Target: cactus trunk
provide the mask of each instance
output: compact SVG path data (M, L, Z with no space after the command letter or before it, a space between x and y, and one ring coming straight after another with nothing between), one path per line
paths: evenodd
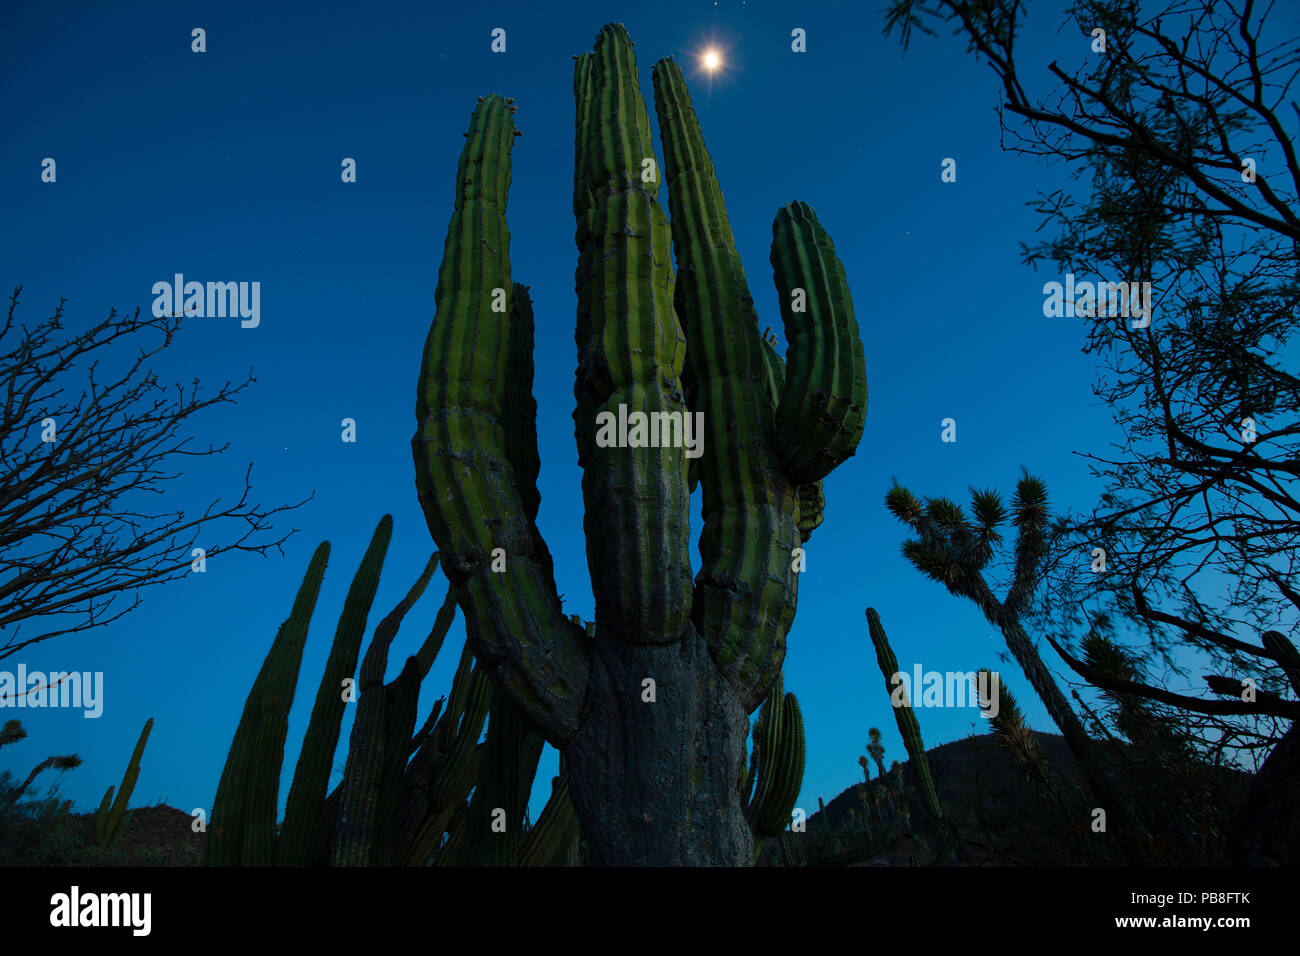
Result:
M610 641L597 643L590 698L592 707L584 727L568 749L571 798L579 814L592 865L750 865L753 861L753 839L743 812L741 771L749 719L732 685L712 666L705 642L688 623L684 640L670 647L650 647ZM643 702L642 679L652 675L655 685L655 703Z

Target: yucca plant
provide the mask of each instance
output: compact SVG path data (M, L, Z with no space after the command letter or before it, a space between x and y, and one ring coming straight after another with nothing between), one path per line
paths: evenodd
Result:
M1038 585L1041 562L1047 551L1046 530L1049 515L1046 484L1040 479L1025 472L1017 484L1009 514L996 490L972 491L969 516L957 503L942 497L919 499L896 481L886 496L886 508L917 535L902 545L902 554L922 573L945 586L952 594L972 600L990 623L1001 631L1008 647L1064 737L1100 806L1104 808L1132 862L1141 863L1141 847L1150 838L1128 799L1110 779L1095 744L1049 672L1020 619ZM1009 516L1017 532L1012 558L1013 576L1003 599L995 596L983 573L1002 538L1000 528Z

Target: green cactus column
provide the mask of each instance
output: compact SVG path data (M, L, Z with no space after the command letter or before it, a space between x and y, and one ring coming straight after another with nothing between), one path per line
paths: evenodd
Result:
M106 792L94 820L94 836L97 843L102 849L112 849L120 839L129 825L131 813L128 809L128 804L138 778L140 761L153 725L153 718L146 721L123 778L115 801L113 797L114 789L111 785Z
M641 413L650 422L679 420L687 412L681 379L686 357L686 339L674 309L669 225L656 197L661 183L630 40L624 29L607 27L599 36L594 52L580 55L575 70L577 120L574 200L579 258L575 281L578 298L575 434L582 469L588 561L600 628L606 638L658 646L678 642L691 611L688 463L684 447L623 447L601 441L600 415L606 423Z
M630 37L621 25L602 29L592 50L575 63L576 124L574 209L577 222L578 359L575 425L587 512L584 527L597 615L587 719L568 750L570 792L593 863L628 865L742 864L752 861L752 838L744 818L738 778L748 722L737 688L712 663L709 646L692 621L687 425L695 426L684 383L688 338L675 310L670 227L657 198L663 177L654 149ZM600 437L601 412L681 422L681 442L623 448Z
M943 819L942 810L930 770L927 755L916 716L910 702L904 693L901 704L895 704L893 708L896 722L909 756L925 806L934 820L939 821ZM885 681L886 688L892 700L897 688L896 677L899 673L897 660L889 643L878 613L872 607L866 610L869 634L875 648L878 664Z
M482 99L475 111L457 173L456 199L435 294L436 312L426 342L417 398L418 431L413 441L417 491L434 540L441 543L445 574L460 587L460 605L477 652L553 741L569 738L579 722L588 665L586 636L562 614L551 571L551 561L534 523L537 505L534 407L517 399L519 389L531 390L531 309L517 302L520 290L511 280L505 210L515 129L511 106L499 95ZM505 571L493 570L493 552L505 558Z
M670 60L662 60L652 71L670 193L674 245L679 271L675 302L690 341L689 391L693 410L703 413L705 442L699 468L704 498L704 527L699 541L703 566L698 580L694 620L722 671L744 687L746 708L751 710L761 701L784 657L784 640L794 616L797 581L790 556L799 543L797 490L782 470L774 445L774 412L765 382L770 371L753 303L735 245L722 194L679 68Z

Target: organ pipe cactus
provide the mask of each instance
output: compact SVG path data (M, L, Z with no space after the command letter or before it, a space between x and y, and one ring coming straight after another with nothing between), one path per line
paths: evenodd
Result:
M289 706L295 689L302 648L324 571L327 543L314 556L290 617L282 627L248 699L222 777L209 831L208 863L216 865L423 865L436 856L446 834L475 855L487 831L470 828L467 797L478 781L482 761L478 741L490 713L491 683L465 646L448 696L435 702L422 728L415 730L420 685L435 662L455 614L456 594L450 590L426 639L392 682L383 683L389 648L405 616L424 593L438 566L436 553L396 608L379 623L361 666L356 696L345 692L345 680L353 679L369 609L373 602L392 529L392 517L384 516L376 530L348 593L318 691L278 839L275 835L275 812ZM559 787L541 816L552 822L539 834L529 858L536 866L563 863L558 847L576 833L566 789ZM343 781L327 795L329 774L340 731L343 709L351 699L356 707ZM536 755L514 777L520 812L531 788ZM271 714L266 716L267 688L273 688ZM263 788L257 801L249 798L257 786Z
M498 95L483 98L474 111L457 172L455 198L419 379L413 447L419 500L461 605L473 650L497 684L550 743L566 750L570 791L594 864L749 864L754 844L743 813L744 745L749 715L767 695L781 668L797 599L797 549L822 519L822 478L856 450L865 416L865 362L843 269L812 209L798 202L781 209L774 225L772 258L786 331L789 373L760 334L719 186L679 69L670 59L656 63L653 76L664 155L662 170L656 161L630 36L611 24L575 63L576 126L574 192L578 299L575 434L583 477L587 555L597 613L594 637L561 613L548 549L539 534L535 405L531 400L533 317L527 290L512 277L505 212L515 131L512 105ZM691 582L688 497L695 481L703 485L702 568ZM656 198L665 175L670 185L671 226Z
M208 863L214 865L252 865L269 866L274 862L278 786L288 719L308 628L324 574L330 548L327 541L316 548L288 619L282 624L247 699L219 784L208 834Z
M280 847L282 865L307 865L312 848L312 842L323 821L330 772L346 704L342 690L344 681L354 676L367 620L378 587L380 574L392 533L392 517L385 514L378 525L347 595L318 692L289 793Z
M490 720L483 756L483 765L471 804L466 825L475 838L468 845L464 860L465 864L480 866L517 866L522 833L521 824L543 744L542 738L531 730L517 705L495 688L493 694Z
M763 706L754 731L754 749L750 764L746 793L753 793L746 809L746 815L756 840L777 835L790 825L792 812L802 783L805 763L805 743L802 717L796 697L791 693L784 693L782 677L779 673Z
M325 541L314 553L289 615L280 628L247 699L219 784L214 803L208 842L208 862L213 865L273 865L278 786L290 708L308 628L329 554L329 544Z
M379 623L362 664L358 682L360 690L340 798L339 817L332 844L333 865L389 865L390 838L402 774L410 755L409 742L414 732L420 680L424 677L418 656L409 657L398 678L386 687L383 680L390 646L405 615L423 593L437 566L436 555L396 608ZM430 637L440 645L444 635L434 634Z
M563 755L561 755L559 775L553 779L553 794L524 840L519 858L519 866L558 866L576 860L580 832L577 814L568 796L568 776Z
M904 691L901 702L895 702L893 707L895 719L917 778L922 798L928 814L943 838L944 844L937 861L941 864L948 862L956 851L956 838L953 829L944 818L915 713ZM897 660L889 643L878 613L871 607L866 612L870 636L876 651L878 665L885 679L886 687L893 701L896 677L899 673Z
M152 717L146 721L130 759L115 800L113 796L114 788L109 786L94 819L94 839L102 849L112 849L121 838L129 825L131 813L127 808L139 775L140 763L153 723Z
M920 791L927 810L935 821L941 821L943 817L942 811L931 773L918 722L911 704L903 693L901 705L895 702L893 709L896 722L920 786ZM874 608L868 608L866 612L870 636L876 652L877 661L892 701L895 691L896 677L899 673L897 660L885 634L879 615Z

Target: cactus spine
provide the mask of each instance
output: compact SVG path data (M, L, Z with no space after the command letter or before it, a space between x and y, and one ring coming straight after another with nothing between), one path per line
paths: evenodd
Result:
M744 815L744 740L749 720L780 672L798 590L791 554L822 520L821 479L857 449L865 412L865 363L842 267L811 209L797 202L777 213L772 253L790 348L791 375L760 333L718 184L679 67L664 59L653 70L672 216L671 227L657 199L661 182L629 35L611 24L575 63L576 134L573 208L577 224L575 435L583 477L586 546L598 621L593 637L561 613L548 551L537 530L535 405L531 401L532 303L511 276L505 211L514 134L512 106L497 95L482 98L474 111L457 173L456 194L419 381L413 449L420 502L459 599L473 649L494 680L552 745L568 749L568 787L594 862L620 864L751 863L753 842ZM679 441L611 442L611 421L641 415L652 423L703 424L692 458ZM695 481L704 483L703 568L691 583L688 500ZM622 703L647 675L671 690L652 707ZM508 555L507 571L493 574L490 555L499 547ZM811 306L805 313L795 305L797 288Z

